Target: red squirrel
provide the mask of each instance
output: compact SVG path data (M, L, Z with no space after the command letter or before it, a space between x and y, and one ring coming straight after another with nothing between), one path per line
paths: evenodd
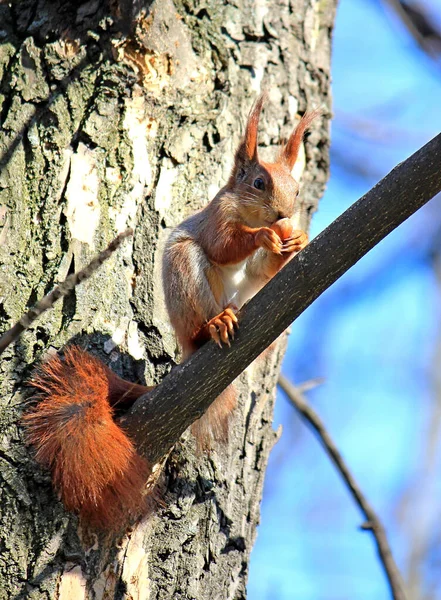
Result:
M294 215L299 186L291 174L305 132L320 111L305 113L273 164L259 160L257 148L258 123L264 100L262 94L252 107L248 118L244 137L236 150L233 169L227 183L207 206L185 220L173 230L166 245L163 261L163 281L167 310L181 347L184 360L206 341L212 339L220 346L224 343L230 345L238 325L237 312L289 260L307 244L307 234L301 230L294 230L290 219ZM200 448L209 449L214 440L223 441L227 438L229 417L236 404L236 391L231 384L211 405L203 416L191 427Z
M299 187L291 175L304 133L318 112L306 113L273 164L260 161L257 152L257 128L263 101L262 95L254 105L248 118L245 135L236 152L234 166L228 183L205 208L187 219L173 231L168 241L163 260L163 280L167 308L185 359L207 340L212 339L220 345L230 343L238 326L237 311L250 298L291 258L307 244L307 236L303 231L294 230L291 222ZM96 358L73 345L64 351L64 361L57 355L42 365L30 383L37 389L39 402L24 418L27 437L35 449L37 461L50 468L54 486L67 508L79 514L81 520L103 529L116 529L126 522L128 515L137 516L145 505L145 484L151 470L146 460L139 456L127 435L115 420L115 410L130 407L138 397L153 389L123 380ZM214 440L226 440L229 417L236 403L236 392L230 385L192 427L199 448L210 449Z

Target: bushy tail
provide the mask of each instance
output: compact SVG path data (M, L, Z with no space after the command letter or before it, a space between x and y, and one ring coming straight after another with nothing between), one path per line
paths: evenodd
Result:
M35 447L37 461L51 469L53 484L67 509L78 513L82 520L93 526L109 530L116 530L143 511L145 503L144 487L151 470L146 460L139 456L127 435L113 420L113 410L110 403L117 404L119 397L134 399L151 389L135 385L125 381L115 375L97 359L81 349L74 346L67 349L63 362L58 355L42 365L30 383L39 390L39 404L23 417L28 441Z
M230 418L235 407L237 394L234 385L231 384L218 396L210 406L202 417L193 423L191 430L196 439L198 451L208 451L212 449L214 441L224 443L228 441L229 424Z

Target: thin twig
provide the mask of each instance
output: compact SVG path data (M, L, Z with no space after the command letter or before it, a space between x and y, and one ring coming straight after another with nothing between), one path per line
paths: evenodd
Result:
M69 275L65 280L46 295L33 307L25 314L20 319L17 323L0 337L0 354L13 342L19 337L22 332L29 328L32 323L44 312L53 306L54 303L60 298L68 295L79 284L90 277L112 254L121 244L126 237L133 235L133 229L128 229L116 237L108 246L108 247L93 258L85 268L75 273Z
M440 67L441 32L437 27L434 19L430 18L428 12L425 10L423 5L405 3L401 0L383 0L383 4L389 5L396 14L420 48L434 61L436 67Z
M391 591L394 600L406 600L402 578L394 559L390 548L385 530L379 518L363 494L344 461L344 460L317 413L311 408L300 391L284 376L280 373L278 382L281 388L304 420L312 427L325 451L340 474L356 503L366 518L366 522L362 525L362 529L371 531L375 540L380 561L384 569Z
M322 377L318 377L306 381L301 384L299 384L296 388L299 392L303 394L325 383L325 379Z

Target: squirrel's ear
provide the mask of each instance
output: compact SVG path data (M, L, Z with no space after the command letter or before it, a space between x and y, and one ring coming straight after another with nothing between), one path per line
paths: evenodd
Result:
M298 157L299 150L305 133L314 119L323 113L321 109L316 109L313 111L305 113L291 135L286 144L282 149L276 163L284 163L291 171Z
M236 153L233 174L235 174L248 163L258 161L257 146L257 139L259 119L263 104L266 97L265 93L263 93L256 100L252 107L248 117L244 137L238 147Z

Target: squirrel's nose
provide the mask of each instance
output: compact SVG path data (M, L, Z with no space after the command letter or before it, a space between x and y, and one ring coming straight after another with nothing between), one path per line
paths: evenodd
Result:
M289 218L290 215L286 212L288 211L278 211L277 216L277 220L279 220L285 218Z

